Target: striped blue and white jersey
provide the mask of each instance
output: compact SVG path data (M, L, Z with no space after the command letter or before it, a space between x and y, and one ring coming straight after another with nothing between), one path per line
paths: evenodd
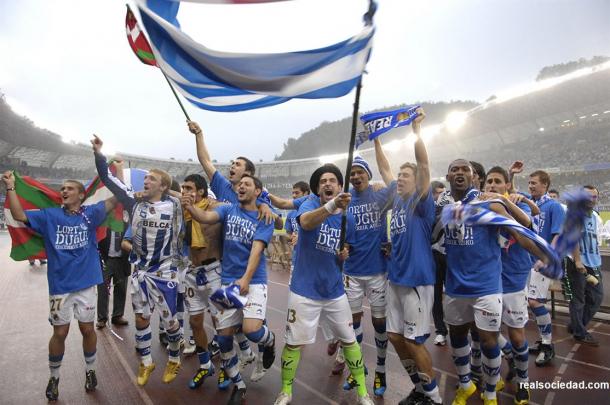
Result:
M164 270L170 267L177 267L182 256L181 245L182 239L180 235L183 229L182 211L179 201L173 197L167 196L160 201L153 203L143 201L134 205L131 218L132 238L133 247L130 256L130 261L140 269L144 269L148 271Z
M102 155L96 154L96 167L101 180L123 205L125 210L130 213L130 238L132 242L132 250L130 254L130 262L136 265L136 269L151 272L171 269L175 270L182 265L184 259L182 250L184 223L181 205L179 200L171 196L165 196L158 202L137 201L120 181L109 173L106 158Z

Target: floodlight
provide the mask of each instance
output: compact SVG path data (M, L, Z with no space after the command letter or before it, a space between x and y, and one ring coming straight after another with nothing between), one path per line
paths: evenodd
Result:
M339 160L344 159L348 156L345 152L341 154L323 155L318 158L321 163L323 164L330 163L334 163Z
M463 126L465 122L467 117L467 112L455 111L450 113L447 117L445 121L445 125L448 130L452 133L456 132L459 128Z

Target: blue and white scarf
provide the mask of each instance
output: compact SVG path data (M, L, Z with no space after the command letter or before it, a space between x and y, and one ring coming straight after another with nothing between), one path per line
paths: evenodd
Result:
M498 214L480 205L484 202L478 201L474 201L466 204L458 203L446 206L441 213L441 220L445 225L462 227L467 226L499 226L510 227L525 237L533 241L545 254L551 262L545 267L539 271L546 276L557 280L563 276L562 262L556 251L541 237L531 230L523 226L516 221ZM492 200L483 203L501 202Z
M458 203L446 206L442 211L441 220L445 225L489 225L510 227L525 237L533 241L545 254L549 258L550 262L547 266L539 269L542 274L553 279L561 279L563 275L562 259L576 247L580 238L587 207L590 196L585 192L581 190L576 192L566 193L568 208L565 221L555 247L553 247L535 232L523 226L514 220L507 218L481 206L481 202L475 201L465 204Z
M534 200L534 203L540 208L547 202L552 200L552 199L548 194L548 193L543 194L538 200ZM532 217L532 226L534 231L538 233L539 233L540 214L537 215Z

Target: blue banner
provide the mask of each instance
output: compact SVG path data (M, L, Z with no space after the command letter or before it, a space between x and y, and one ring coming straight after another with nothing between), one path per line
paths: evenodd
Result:
M415 111L422 106L418 105L410 105L403 108L389 111L385 111L366 114L361 116L361 120L368 135L368 139L372 140L394 128L409 125L419 114Z

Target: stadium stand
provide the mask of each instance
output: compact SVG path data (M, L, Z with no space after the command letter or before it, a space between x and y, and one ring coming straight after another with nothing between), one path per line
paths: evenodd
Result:
M586 75L577 73L552 86L510 97L499 95L467 112L467 119L459 129L452 131L445 127L427 139L432 165L432 176L442 178L450 161L458 156L478 161L487 166L501 164L505 166L518 159L525 162L528 171L541 168L553 173L553 186L562 190L584 182L599 185L603 204L610 204L610 185L608 178L610 171L610 63L590 68ZM12 114L10 119L2 119L0 125L0 170L17 167L23 173L46 180L52 185L67 177L89 180L95 172L88 145L63 142L59 135L37 128L26 118L16 116L2 98L0 111L3 115ZM330 156L256 163L257 173L270 191L288 197L293 183L300 180L308 180L311 173L321 162L331 161L342 167L346 164L345 157ZM126 153L119 153L131 167L142 168L159 167L178 179L189 173L202 173L199 162L149 157ZM409 142L395 142L386 149L392 164L396 169L402 162L414 159ZM374 152L368 143L369 148L358 152L374 166ZM217 163L218 170L226 174L231 163ZM519 177L516 182L520 187L525 188L526 177ZM408 134L409 128L396 129Z

